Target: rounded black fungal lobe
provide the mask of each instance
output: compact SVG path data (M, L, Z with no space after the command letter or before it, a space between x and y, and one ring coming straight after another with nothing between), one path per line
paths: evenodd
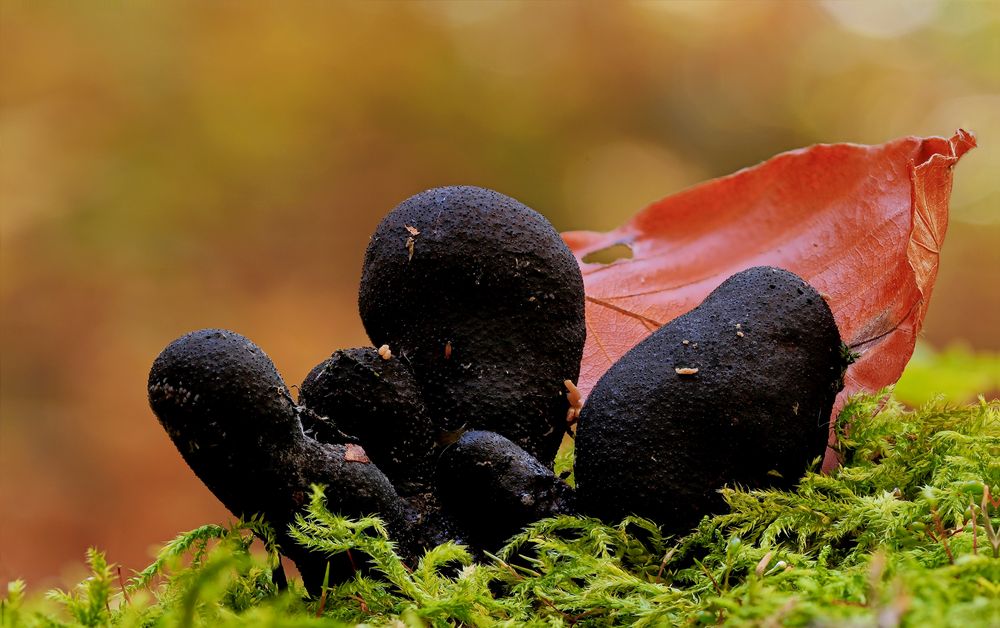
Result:
M487 431L471 431L465 433L453 444L444 450L438 464L438 494L445 508L467 531L470 541L480 549L494 551L526 525L544 518L574 512L574 499L572 489L529 453L501 435Z
M149 375L148 391L150 406L183 455L198 458L215 456L214 450L237 442L251 448L268 450L288 444L300 430L291 398L285 385L269 357L253 342L237 333L221 329L205 329L188 333L169 344L154 361Z
M365 256L359 299L360 313L368 335L376 346L388 344L394 354L410 362L436 426L445 433L463 429L487 429L504 435L549 465L565 432L567 404L564 380L577 380L585 337L583 281L578 265L557 232L544 217L519 202L498 192L474 187L434 188L407 199L382 220L371 240Z
M344 442L344 435L356 438L368 455L391 480L400 494L407 495L428 490L432 482L436 436L416 382L408 365L397 357L383 358L374 348L358 348L338 351L313 369L304 380L300 389L299 402L315 414L303 414L303 426L307 433L324 442Z
M718 490L725 485L790 487L825 449L832 406L846 367L840 336L830 309L816 290L790 271L757 266L730 277L693 310L667 324L624 355L598 382L581 412L577 436L575 470L580 507L583 512L612 522L632 513L657 521L669 532L684 532L706 515L725 507Z

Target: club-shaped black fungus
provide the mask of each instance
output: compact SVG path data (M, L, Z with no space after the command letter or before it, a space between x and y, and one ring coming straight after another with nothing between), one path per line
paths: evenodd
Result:
M404 201L382 220L371 240L365 256L359 298L361 318L373 345L384 345L411 364L436 427L443 432L482 428L505 436L550 466L566 428L567 401L564 380L577 381L585 336L583 282L576 260L547 219L514 199L493 191L474 187L445 187L428 190Z
M384 474L368 460L360 445L323 444L304 436L297 409L273 364L260 348L240 334L220 329L205 329L188 334L172 342L155 360L149 376L148 391L151 408L187 463L212 492L234 515L246 517L260 512L275 529L283 552L295 561L310 592L316 593L321 586L328 557L307 553L286 535L295 513L301 512L313 484L325 485L329 510L349 516L379 514L408 548L408 509ZM349 574L352 567L345 556L331 558L331 576L335 581Z
M624 355L598 382L581 412L576 443L575 473L580 510L611 522L633 513L658 521L669 532L682 532L696 524L702 516L725 508L718 490L725 485L791 487L812 462L824 452L832 406L846 367L839 333L829 307L816 290L790 271L758 266L731 276L695 309L664 326Z
M341 442L344 434L357 438L371 459L388 477L401 495L407 496L427 491L432 483L436 436L422 399L419 388L408 366L397 357L384 358L373 348L339 350L313 369L304 380L300 388L299 403L316 413L302 420L307 433L313 432L320 441Z
M509 538L531 523L547 517L574 513L574 498L572 489L543 464L523 449L501 435L487 431L471 431L465 433L453 444L444 450L438 464L438 494L446 510L467 530L470 541L480 550L495 551Z

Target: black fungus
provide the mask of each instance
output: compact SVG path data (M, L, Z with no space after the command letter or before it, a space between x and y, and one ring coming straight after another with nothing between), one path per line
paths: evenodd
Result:
M443 452L438 464L438 495L445 508L467 531L471 543L481 550L496 551L508 539L527 525L544 518L574 512L573 490L529 453L501 435L487 431L471 431L465 433Z
M300 388L299 402L313 412L302 417L306 432L325 442L343 442L345 436L357 439L373 462L386 474L401 495L406 496L427 491L432 483L436 436L415 379L406 363L394 356L386 360L373 348L339 350L316 367L307 375Z
M816 290L790 271L758 266L736 274L711 293L699 307L667 324L624 355L599 381L582 410L578 426L575 469L579 506L586 513L611 522L633 513L655 520L669 533L684 532L705 516L725 508L718 490L725 485L791 488L814 459L824 454L832 406L846 367L840 336L829 307Z
M417 553L405 523L412 518L408 504L400 498L387 478L357 444L324 444L307 437L301 427L298 410L270 359L252 341L231 331L208 329L189 333L168 345L153 363L147 389L151 407L186 462L219 500L236 516L247 517L259 513L275 528L282 551L295 561L310 592L315 594L321 586L328 557L309 553L287 537L288 526L307 501L313 484L325 485L329 510L349 517L377 513L401 540L403 552ZM343 579L352 568L344 555L331 559L332 581Z
M577 381L585 336L583 279L576 261L551 224L541 215L510 197L477 187L445 187L428 190L404 201L380 222L365 255L358 305L366 331L376 346L384 345L412 366L431 416L441 433L470 429L486 429L504 435L550 466L566 428L567 401L564 380Z

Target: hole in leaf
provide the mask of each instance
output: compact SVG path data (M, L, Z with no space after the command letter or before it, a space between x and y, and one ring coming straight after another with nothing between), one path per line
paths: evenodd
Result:
M588 263L610 264L621 259L632 259L633 253L631 247L623 243L619 243L608 247L603 248L588 254L583 257L583 262Z

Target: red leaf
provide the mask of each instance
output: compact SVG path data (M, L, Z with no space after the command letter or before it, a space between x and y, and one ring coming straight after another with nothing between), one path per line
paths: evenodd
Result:
M910 137L875 146L848 144L818 145L781 154L756 166L699 185L652 204L621 227L608 233L570 232L563 235L582 267L587 295L587 337L578 389L586 396L603 373L630 348L660 326L698 305L705 296L732 274L755 265L771 265L789 269L806 279L827 298L846 343L862 356L848 371L845 388L835 406L834 417L848 395L861 390L874 391L897 381L912 353L937 274L940 247L946 231L953 165L976 144L974 136L960 129L951 139ZM623 243L631 248L633 257L606 264L584 263L586 255Z

